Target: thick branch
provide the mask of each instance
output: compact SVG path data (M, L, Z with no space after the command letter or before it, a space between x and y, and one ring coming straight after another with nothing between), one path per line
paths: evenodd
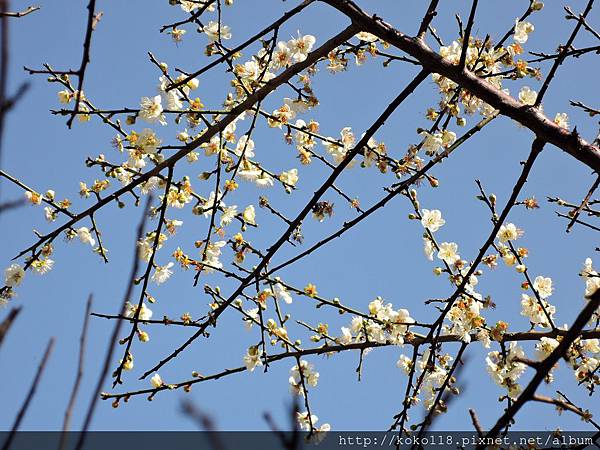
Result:
M535 133L539 138L556 146L585 164L595 171L600 173L600 149L584 140L575 132L571 132L559 126L549 119L541 112L523 104L466 69L462 69L446 60L429 48L425 43L420 40L407 36L377 17L371 17L350 0L322 0L339 10L347 16L362 29L371 33L415 58L427 69L433 73L438 73L452 80L468 91L500 111L504 115L510 117Z

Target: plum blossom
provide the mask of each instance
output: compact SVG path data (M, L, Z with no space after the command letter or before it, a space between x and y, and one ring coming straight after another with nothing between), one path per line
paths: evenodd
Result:
M225 207L223 209L223 213L221 216L220 221L220 225L222 226L226 226L230 224L235 217L237 213L237 205L231 205L233 206Z
M147 97L142 97L140 104L139 117L149 123L153 124L158 122L162 125L167 125L163 110L161 97L162 96L158 95L151 98Z
M153 275L152 274L151 280L158 285L159 285L167 281L173 273L171 269L175 263L170 262L164 266L157 266Z
M539 276L535 278L533 285L533 289L538 293L541 298L545 299L551 296L553 292L552 279L548 277Z
M526 43L528 39L528 35L534 31L534 27L531 23L519 21L517 18L515 21L514 33L513 37L514 41L520 44Z
M513 223L509 223L501 226L497 234L497 238L503 243L505 243L509 241L513 241L517 239L523 235L523 231L515 226Z
M519 97L520 102L526 105L534 105L537 99L537 92L533 90L527 86L523 86L519 92L518 99Z
M82 243L91 245L93 247L96 243L91 234L90 230L86 227L82 227L76 230L76 232L78 237Z
M247 350L247 354L243 358L245 367L248 371L253 372L257 366L262 366L262 362L260 358L260 354L259 350L257 346L252 346Z
M14 263L9 266L4 272L5 278L4 285L11 287L15 287L20 285L23 280L25 276L25 271L20 264Z
M153 314L152 310L146 306L145 302L143 302L139 312L138 319L142 321L146 321L151 319ZM127 318L134 318L138 309L138 305L134 305L129 302L127 302L124 316Z
M220 241L213 243L208 243L206 248L205 257L202 262L212 267L205 267L204 271L208 273L212 272L213 268L220 269L224 266L219 259L221 254L221 248L226 245L226 241Z
M319 373L314 370L314 366L305 360L300 360L300 365L295 365L291 368L290 373L289 381L292 392L298 395L304 395L304 390L302 384L302 378L304 379L304 383L315 388L317 386L319 378Z
M557 113L554 118L553 122L559 126L560 127L565 129L569 129L569 119L567 113Z
M423 237L424 251L425 256L426 256L429 261L433 261L433 257L435 250L435 248L431 240L427 237Z
M528 367L524 364L515 360L525 358L525 354L523 350L517 343L513 341L507 346L506 359L500 351L494 351L489 353L486 359L487 369L493 380L498 385L507 389L510 397L515 399L521 391L518 380Z
M243 218L245 222L252 225L256 225L256 220L255 222L256 216L255 207L252 205L248 205L245 209L243 213Z
M522 307L521 314L522 315L529 318L529 320L532 324L537 325L542 328L548 328L550 325L546 313L546 311L552 320L555 313L555 307L542 299L541 304L533 297L526 294L522 294L521 307Z
M234 153L240 158L243 154L245 158L251 158L255 156L254 152L255 144L253 140L248 137L248 135L243 135L238 141L235 150L234 148Z
M164 383L161 377L157 372L150 380L151 384L154 388L159 388L164 385Z
M273 286L273 292L275 296L277 299L281 299L287 304L291 304L293 300L287 289L282 283L278 282ZM279 279L277 276L276 280L279 281Z
M442 242L439 246L438 258L444 261L449 265L453 264L460 259L460 255L456 252L458 252L458 246L455 242L450 243L446 242Z
M593 263L591 258L587 258L584 263L584 267L580 274L585 280L586 284L585 296L588 297L595 293L598 288L600 288L600 274L593 269Z
M445 224L445 220L442 217L442 213L438 210L434 210L422 209L422 216L421 223L423 227L427 229L431 232L435 232L439 230L439 228Z
M219 23L211 20L208 24L203 27L202 30L208 37L210 42L214 42L223 39L227 40L232 38L231 30L229 26L223 24L219 25Z
M305 60L312 49L316 41L315 37L311 35L307 35L301 36L298 32L298 37L290 40L288 44L289 49L295 62L301 62Z

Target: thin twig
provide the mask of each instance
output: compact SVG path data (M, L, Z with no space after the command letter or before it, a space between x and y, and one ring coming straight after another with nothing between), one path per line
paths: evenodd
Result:
M80 337L80 341L78 363L77 372L67 407L65 412L62 431L58 448L58 450L62 450L66 447L68 433L73 410L74 409L77 397L83 376L84 370L84 362L87 338L87 332L91 308L92 306L92 295L90 294L87 301L83 321L82 331Z
M48 343L42 359L40 363L25 400L20 409L11 428L11 430L1 450L7 450L10 448L11 444L14 439L22 421L34 396L43 374L51 353L53 349L55 340L51 338Z

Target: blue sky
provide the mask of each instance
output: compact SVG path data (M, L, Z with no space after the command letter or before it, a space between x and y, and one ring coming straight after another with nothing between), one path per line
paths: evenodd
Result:
M0 428L9 428L49 337L56 336L57 346L23 425L23 429L58 430L75 374L81 320L87 296L93 292L95 312L114 313L119 310L130 269L134 234L141 212L127 199L127 208L106 207L97 217L111 261L106 265L83 244L56 241L55 268L42 278L29 273L14 302L24 309L0 351L2 372ZM54 189L60 199L68 195L77 211L90 204L78 198L79 181L93 182L100 172L84 167L85 157L101 154L118 158L110 143L114 133L96 120L67 129L63 118L51 115L48 110L59 107L56 94L60 87L47 83L43 76L29 77L20 68L48 63L58 69L79 67L87 1L40 0L41 10L11 23L12 57L11 88L28 78L32 87L9 116L4 140L2 168L39 191ZM412 206L400 196L361 225L279 275L295 287L315 282L321 295L363 310L377 296L409 310L418 321L433 320L432 311L422 305L424 299L448 296L452 289L443 277L434 278L431 263L422 256L421 225L406 219ZM204 37L189 27L183 43L175 45L169 35L157 33L161 25L184 18L183 12L164 1L99 2L97 8L105 13L93 37L92 58L86 78L85 94L101 108L136 107L141 96L154 95L158 74L146 55L149 50L172 67L194 70L206 62ZM476 177L504 204L531 145L532 133L500 117L432 172L442 183L437 190L424 185L419 191L422 207L441 209L446 220L439 239L459 242L462 258L473 259L491 227L487 210L477 199ZM565 235L566 224L544 199L549 195L576 201L584 196L593 181L589 168L549 145L535 165L522 197L536 195L542 208L533 212L515 208L509 218L526 231L522 244L530 249L528 265L532 274L553 277L558 324L571 322L583 304L583 283L577 275L585 258L592 255L597 242L591 231L580 227ZM292 361L273 364L267 374L259 370L195 386L191 394L163 391L150 403L140 396L114 410L107 401L99 403L93 429L145 430L192 429L193 425L180 413L179 404L184 395L213 416L219 429L266 429L262 414L268 410L283 425L290 400L288 374ZM384 429L402 403L406 378L395 365L399 355L412 349L387 348L372 352L365 358L362 382L356 380L357 353L309 358L321 375L318 387L309 392L313 412L336 429ZM322 69L313 83L321 105L305 117L320 121L322 134L337 137L341 128L350 125L359 136L417 72L413 66L398 63L384 69L379 61L372 61L335 76ZM244 330L239 315L227 312L208 340L200 340L160 372L166 383L189 379L192 369L205 374L241 365L245 349L258 338ZM436 421L437 429L471 429L467 408L475 407L484 426L491 426L502 410L496 399L503 393L484 371L485 351L477 344L468 347L469 365L462 373L463 394L452 404L453 412ZM556 112L566 112L583 137L591 141L597 131L596 122L568 105L571 99L594 105L597 62L589 55L562 66L544 101L544 108L552 118ZM390 154L400 157L418 138L416 128L429 126L423 114L439 100L430 78L394 114L375 138L386 142ZM208 283L230 293L234 285L216 275L205 276L197 289L192 287L192 273L178 271L166 284L151 291L160 301L152 307L156 317L205 314L208 302L201 285ZM493 296L498 309L486 313L490 324L501 318L510 322L512 331L528 328L528 321L520 315L520 276L512 269L501 267L481 278L479 291ZM316 163L300 170L299 189L290 196L278 187L263 192L245 184L232 199L237 205L257 204L258 195L265 195L286 215L294 218L328 171ZM297 1L260 0L261 8L250 0L236 0L234 7L225 9L224 22L232 27L234 43L239 43L295 5ZM4 264L35 239L31 229L50 230L40 207L26 207L2 215L0 257ZM147 345L134 344L136 370L126 374L125 389L145 388L150 384L136 377L185 340L190 331L160 326L148 329L152 339ZM80 427L114 323L92 317L85 375L72 427ZM343 28L348 21L332 8L316 3L280 30L282 40L300 32L317 36L317 46ZM547 2L545 9L531 18L536 28L525 49L550 52L570 34L573 24L565 21L560 2ZM501 36L526 7L527 1L481 2L473 34ZM299 166L294 150L283 142L282 133L261 124L254 138L259 159L277 171ZM345 174L337 185L367 206L381 197L393 177L355 168ZM415 33L428 2L358 2L408 34ZM519 429L585 429L586 425L568 413L557 417L551 407L529 405L517 416ZM192 252L194 240L205 238L207 220L182 211L169 211L169 217L184 220L185 228L158 255L158 263L165 264L176 245ZM309 218L303 228L307 245L329 234L355 215L334 192L323 197L337 204L334 218L321 224ZM315 324L326 320L335 334L351 319L324 308L316 311L307 298L296 298L290 310L294 317ZM230 78L220 67L202 76L198 93L207 107L219 107ZM470 2L444 2L433 24L446 43L457 37L454 13L467 17ZM257 247L267 248L285 228L260 208L256 219L262 226L245 234ZM583 407L592 407L594 401L576 386L572 372L558 371L555 383L543 391L566 390ZM190 175L201 194L208 195L213 185L197 182L195 176L209 167L209 161L205 159L177 170L176 176ZM21 191L2 180L2 201L21 196ZM290 92L280 89L265 104L265 109L275 109ZM300 251L288 246L274 260L275 265ZM170 140L181 127L168 126L160 131ZM582 32L575 45L581 47L594 43ZM515 95L524 82L513 82L506 85ZM582 9L584 1L571 1L574 11ZM13 9L23 9L29 4L14 0ZM307 344L309 335L297 328L296 333ZM423 408L415 408L411 416L416 422ZM525 83L535 89L540 83L529 79Z

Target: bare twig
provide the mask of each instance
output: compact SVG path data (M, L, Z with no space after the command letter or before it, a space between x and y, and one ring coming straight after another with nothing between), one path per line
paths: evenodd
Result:
M0 12L0 17L4 17L19 18L26 16L34 12L39 10L41 8L38 6L30 6L25 9L25 10L18 12L6 12L4 11Z
M54 338L51 338L48 343L45 351L25 400L20 409L17 415L5 442L1 450L8 450L10 447L33 398L39 384L40 383L47 363L54 346Z
M11 309L7 316L0 324L0 346L14 322L20 312L22 307L16 307Z
M60 440L58 450L63 450L67 442L67 432L69 431L71 418L83 376L84 370L84 361L87 338L87 332L92 302L92 295L90 294L87 301L84 314L82 330L80 338L78 363L77 372L67 407L65 412L62 431Z

